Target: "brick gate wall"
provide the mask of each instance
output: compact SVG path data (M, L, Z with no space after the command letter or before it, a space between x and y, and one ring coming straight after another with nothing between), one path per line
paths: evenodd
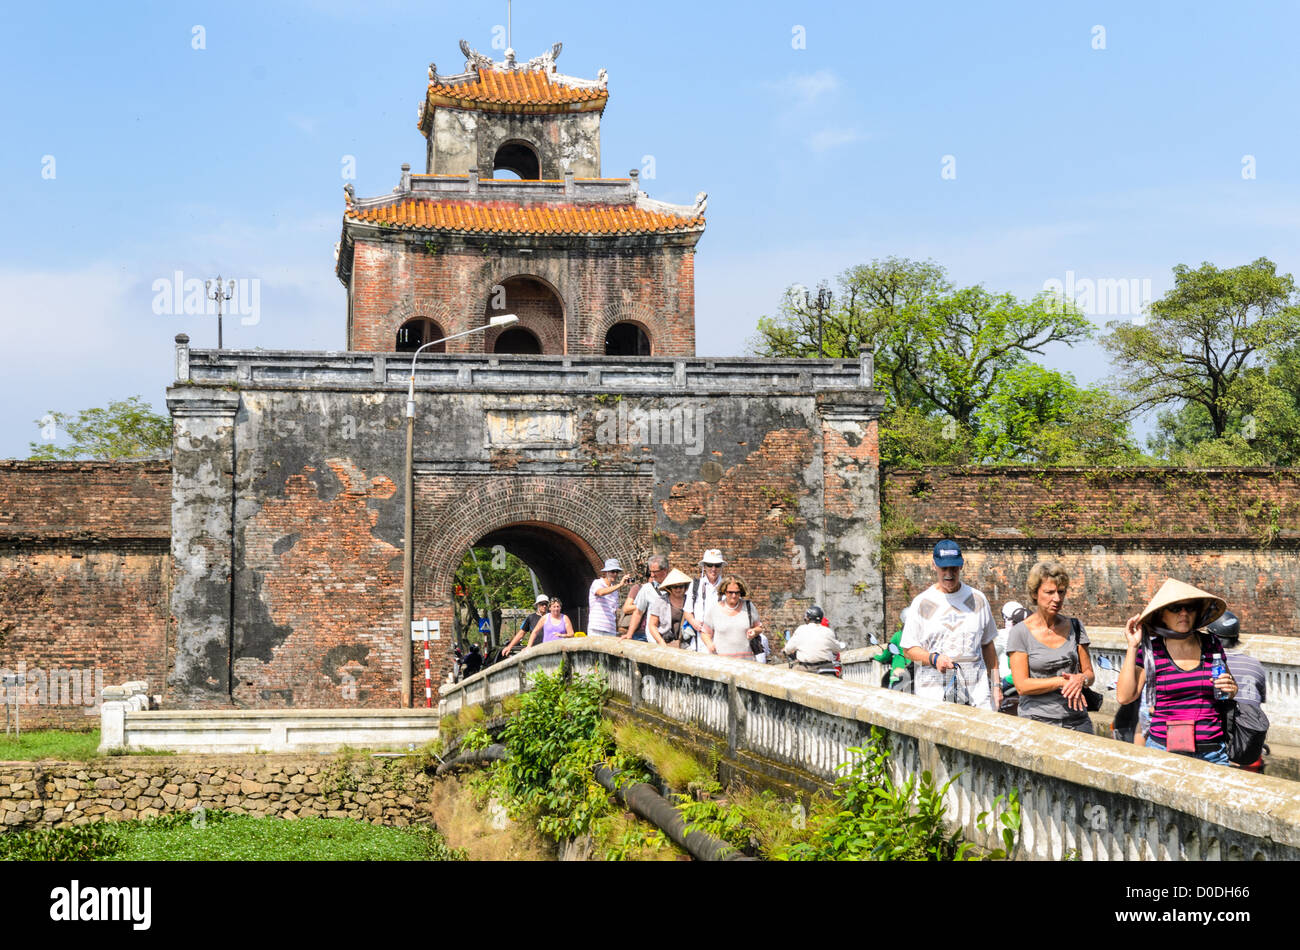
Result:
M1119 625L1145 605L1166 577L1175 577L1225 597L1248 633L1289 636L1300 632L1300 469L1169 470L1126 469L935 468L889 472L884 479L883 498L888 563L885 573L886 617L895 630L899 611L932 580L932 547L940 538L953 537L963 545L967 563L963 578L988 593L996 611L1006 600L1029 600L1023 585L1032 564L1048 556L1060 560L1073 578L1066 612L1075 612L1086 624Z
M123 463L0 461L0 668L24 671L28 680L19 717L23 727L56 726L78 729L98 727L98 716L86 714L96 703L96 688L129 680L146 679L151 692L161 692L164 675L170 577L170 464L166 462Z

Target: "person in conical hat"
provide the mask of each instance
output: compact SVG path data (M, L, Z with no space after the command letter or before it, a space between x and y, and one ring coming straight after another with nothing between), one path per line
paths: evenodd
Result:
M1236 697L1237 685L1229 670L1216 679L1211 676L1215 660L1222 656L1222 646L1213 634L1198 635L1198 629L1216 620L1227 608L1224 599L1176 579L1167 579L1143 611L1126 622L1127 649L1116 687L1116 701L1122 704L1133 702L1146 690L1150 714L1150 729L1147 740L1147 748L1165 749L1219 764L1229 764L1221 719L1214 705L1216 688L1228 698Z

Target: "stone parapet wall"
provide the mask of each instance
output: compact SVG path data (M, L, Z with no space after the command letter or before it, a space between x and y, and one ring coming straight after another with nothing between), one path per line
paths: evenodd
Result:
M350 818L399 827L429 820L428 794L433 778L395 759L391 765L377 765L371 758L352 763L314 757L255 756L244 759L183 757L120 757L85 763L47 762L0 762L0 825L4 830L61 827L105 820L145 819L174 812L218 809L251 816L293 819L308 817Z
M460 684L442 687L441 713L452 714L467 705L487 705L524 689L532 672L556 668L563 657L572 673L600 672L618 702L659 729L683 728L725 748L724 763L755 771L805 777L828 786L851 758L850 748L868 743L873 727L883 731L891 752L890 765L899 779L929 770L939 788L952 781L945 796L949 819L975 843L994 848L999 843L978 827L978 814L994 810L996 797L1018 788L1022 805L1020 856L1050 861L1067 858L1136 860L1295 859L1300 856L1300 806L1293 781L1234 770L984 710L938 703L886 690L738 660L699 656L631 642L599 638L551 643L498 664Z
M1144 606L1166 577L1175 577L1226 597L1248 635L1293 636L1300 634L1300 608L1294 592L1300 588L1300 469L1100 469L930 468L887 472L882 483L883 532L886 538L885 593L886 635L897 629L900 610L933 581L932 550L936 541L950 536L962 544L967 564L962 578L988 595L996 612L1007 600L1028 601L1024 580L1035 561L1051 558L1060 561L1071 574L1070 596L1064 611L1078 615L1086 625L1119 625Z

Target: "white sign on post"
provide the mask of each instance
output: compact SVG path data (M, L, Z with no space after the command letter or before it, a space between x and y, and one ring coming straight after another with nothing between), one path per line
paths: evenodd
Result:
M440 621L430 621L427 617L411 623L411 635L413 641L421 641L440 640Z

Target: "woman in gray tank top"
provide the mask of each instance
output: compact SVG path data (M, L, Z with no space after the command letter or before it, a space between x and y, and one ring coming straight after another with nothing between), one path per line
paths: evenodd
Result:
M1069 574L1056 562L1040 562L1031 569L1027 585L1036 609L1026 620L1014 626L1008 635L1007 652L1015 685L1020 695L1019 716L1092 734L1093 730L1082 689L1092 684L1094 676L1087 647L1089 641L1081 623L1060 614L1069 585Z

